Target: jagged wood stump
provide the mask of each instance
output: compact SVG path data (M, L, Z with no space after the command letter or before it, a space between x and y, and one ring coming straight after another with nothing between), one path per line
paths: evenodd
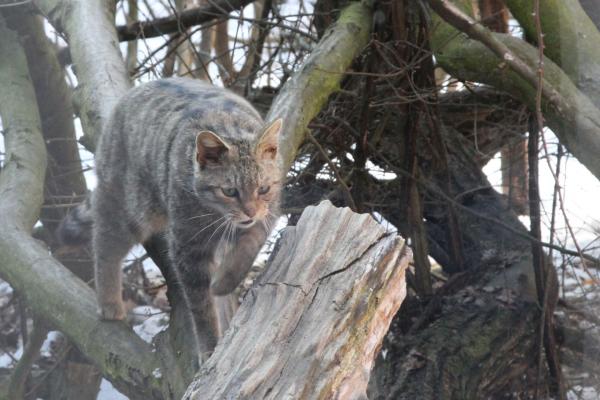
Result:
M186 392L185 399L353 399L366 398L365 393L372 365L392 318L400 306L406 294L405 271L413 256L401 237L389 233L368 214L359 215L346 208L336 208L328 201L305 210L296 226L285 229L279 248L268 268L247 294L228 331Z

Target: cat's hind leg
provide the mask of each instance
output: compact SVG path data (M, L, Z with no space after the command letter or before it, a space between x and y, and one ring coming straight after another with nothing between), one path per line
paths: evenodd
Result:
M122 298L122 280L121 263L136 241L127 224L128 220L121 205L117 204L114 197L97 191L94 196L93 202L94 218L93 240L95 268L95 285L100 317L107 320L123 320L126 316L126 312Z

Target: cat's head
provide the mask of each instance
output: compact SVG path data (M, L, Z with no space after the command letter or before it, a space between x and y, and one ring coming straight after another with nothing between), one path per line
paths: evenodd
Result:
M278 160L278 141L282 126L282 120L278 119L261 131L256 142L225 140L215 133L210 131L199 132L196 137L195 177L194 190L204 204L231 221L237 228L248 228L259 222L263 222L275 216L278 212L282 175Z

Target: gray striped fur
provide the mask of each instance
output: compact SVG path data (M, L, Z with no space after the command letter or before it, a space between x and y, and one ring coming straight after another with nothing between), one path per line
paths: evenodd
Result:
M266 128L260 115L246 100L226 90L195 80L178 78L151 82L132 89L117 105L98 144L96 155L97 188L92 196L93 242L96 270L96 288L102 317L108 319L122 319L125 315L121 298L121 280L120 265L123 258L135 243L142 243L155 233L164 233L169 244L169 255L193 308L202 308L209 293L223 295L232 291L244 277L265 240L278 213L281 174L275 155L281 120ZM218 149L227 150L217 158L197 156L216 149L209 146L220 140L226 144ZM199 326L216 326L214 315L205 315L206 321L196 321ZM239 196L227 197L221 188L238 190ZM256 192L261 187L270 187L268 193L260 195ZM203 138L197 147L197 137ZM251 221L248 226L241 223Z

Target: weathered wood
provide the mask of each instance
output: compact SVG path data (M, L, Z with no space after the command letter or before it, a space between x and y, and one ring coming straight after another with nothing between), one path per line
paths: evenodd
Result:
M66 35L79 84L76 91L78 97L79 111L86 140L84 142L87 147L92 149L100 136L103 127L117 101L131 86L126 67L119 49L119 42L113 20L112 1L106 0L85 1L63 0L40 0L33 3L44 14L56 29Z
M412 257L402 238L389 233L368 214L357 214L346 208L335 208L327 201L317 206L307 207L297 225L286 229L280 247L266 271L247 295L232 322L232 326L187 391L184 399L351 399L366 398L366 388L373 363L392 318L400 306L406 294L405 271Z

